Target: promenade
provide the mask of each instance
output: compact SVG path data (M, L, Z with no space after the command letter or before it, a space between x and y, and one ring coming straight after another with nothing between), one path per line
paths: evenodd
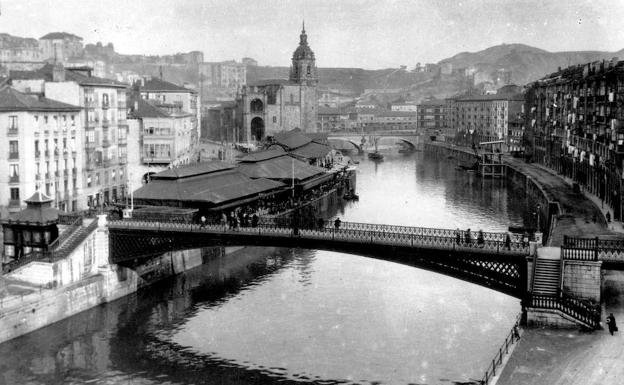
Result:
M582 332L578 330L526 329L500 374L492 383L500 385L593 385L620 385L624 376L624 337L621 331L612 336L606 329L592 332ZM536 163L527 163L521 159L505 156L504 162L535 180L553 200L558 201L563 212L559 217L551 238L552 245L557 246L561 244L564 235L585 237L624 238L624 228L622 222L607 223L605 215L608 209L607 205L602 206L599 198L587 192L574 193L571 181ZM603 321L609 313L613 313L620 325L624 324L624 295L620 294L606 299L602 309ZM440 144L444 146L453 146L446 144Z

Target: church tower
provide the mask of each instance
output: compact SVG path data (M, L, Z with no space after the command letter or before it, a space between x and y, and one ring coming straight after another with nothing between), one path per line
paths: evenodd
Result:
M317 69L315 63L315 57L313 52L309 46L307 40L307 35L305 29L305 22L302 26L302 31L300 35L300 41L299 45L293 54L289 80L293 82L301 84L314 85L318 83Z

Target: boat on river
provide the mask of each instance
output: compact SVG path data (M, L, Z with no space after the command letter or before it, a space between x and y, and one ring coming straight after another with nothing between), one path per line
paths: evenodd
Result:
M372 160L379 161L383 160L384 156L380 152L376 151L372 152L369 152L368 154L368 158Z

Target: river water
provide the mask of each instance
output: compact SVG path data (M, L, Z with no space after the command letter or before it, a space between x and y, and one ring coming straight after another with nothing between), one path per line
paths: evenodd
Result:
M519 300L483 287L413 267L352 255L324 251L271 248L247 248L110 304L99 307L0 345L0 384L265 384L276 383L447 384L480 378L512 326L520 309ZM535 203L501 180L484 180L472 174L456 170L451 161L432 159L420 152L410 156L392 155L377 164L362 157L357 176L359 202L348 202L337 214L345 221L496 231L505 231L509 225L532 225L530 209Z

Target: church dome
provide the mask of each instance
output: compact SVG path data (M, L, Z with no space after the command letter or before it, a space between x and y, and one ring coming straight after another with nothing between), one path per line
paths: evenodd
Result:
M314 54L307 42L307 36L305 31L305 27L304 25L302 31L300 35L300 41L299 45L293 54L293 60L300 60L304 59L310 60L314 60L315 58Z

